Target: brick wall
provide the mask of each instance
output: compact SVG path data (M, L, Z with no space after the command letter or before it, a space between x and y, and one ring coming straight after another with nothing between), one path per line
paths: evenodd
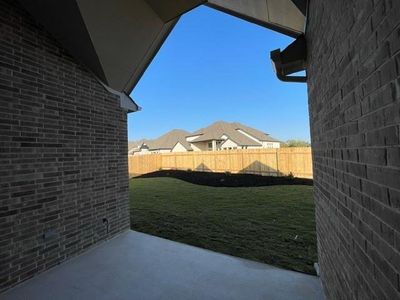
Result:
M83 68L78 64L60 47L58 43L28 16L14 0L0 0L0 291L51 267L104 239L108 238L129 227L126 114L119 106L119 100L110 94ZM108 219L108 227L103 222L103 218Z
M400 1L356 0L318 1L311 0L310 14L307 30L309 60L308 77L310 118L312 138L319 260L324 288L329 299L400 299L400 159L399 136L400 112Z

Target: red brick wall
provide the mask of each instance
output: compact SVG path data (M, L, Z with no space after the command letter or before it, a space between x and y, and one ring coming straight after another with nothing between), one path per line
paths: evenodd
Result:
M323 286L329 299L400 299L400 153L399 142L400 106L400 1L354 0L322 1L310 0L311 4L307 32L309 59L308 76L309 102L313 155L318 247Z
M109 93L94 79L92 75L79 65L60 47L58 43L27 15L15 1L0 0L0 291L43 271L99 242L129 228L126 113L120 108L118 99ZM108 219L108 229L102 218ZM44 238L50 232L52 237Z

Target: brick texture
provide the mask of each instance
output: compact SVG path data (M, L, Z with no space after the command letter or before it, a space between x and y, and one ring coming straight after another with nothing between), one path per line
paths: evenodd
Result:
M51 36L44 31L14 0L0 0L0 292L81 252L89 247L122 231L129 228L127 142L126 113L119 107L119 100L104 89L91 74L74 61Z
M400 0L336 0L332 1L310 1L310 13L306 32L309 57L308 80L310 120L313 151L315 192L319 261L324 289L329 299L400 299L400 159L399 136L400 112Z

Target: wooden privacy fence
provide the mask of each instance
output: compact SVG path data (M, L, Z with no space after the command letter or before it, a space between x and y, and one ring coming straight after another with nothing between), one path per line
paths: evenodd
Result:
M259 149L242 149L232 150L210 151L176 152L172 153L133 155L129 156L129 174L133 176L152 172L163 169L185 170L219 172L224 172L254 174L273 176L280 176L292 174L296 177L307 178L313 178L312 167L311 148L307 147L297 148Z

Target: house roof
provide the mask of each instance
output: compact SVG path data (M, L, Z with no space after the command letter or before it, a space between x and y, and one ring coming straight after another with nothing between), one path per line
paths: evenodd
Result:
M137 141L133 142L129 142L128 150L137 149L138 152L142 146L142 145L146 145L150 150L163 149L172 149L178 142L188 150L192 150L189 143L186 140L186 136L190 133L186 131L179 129L174 129L159 137L155 139L151 140L144 139Z
M118 1L96 1L94 6L94 1L75 0L65 1L43 0L39 1L27 0L20 0L29 13L45 27L49 32L53 34L69 53L89 69L105 84L115 90L129 95L132 90L175 25L181 15L203 3L213 8L282 33L295 37L304 33L307 0L250 0L242 1L220 0L171 0L167 1L153 0Z
M221 140L224 134L237 144L243 146L261 146L260 142L257 141L240 132L240 130L255 138L260 141L279 142L267 134L260 131L256 129L249 127L237 122L232 122L232 123L221 121L217 121L209 126L198 130L187 136L194 136L198 135L200 136L191 141L193 143L206 141L213 140Z
M146 143L150 140L144 139L139 139L141 140L133 141L128 141L128 152L135 152L140 150L140 147L144 144L148 144Z
M272 137L268 134L261 131L257 129L250 127L247 126L237 122L233 123L237 128L238 129L242 130L242 131L247 133L261 141L274 142L279 142L278 140Z

